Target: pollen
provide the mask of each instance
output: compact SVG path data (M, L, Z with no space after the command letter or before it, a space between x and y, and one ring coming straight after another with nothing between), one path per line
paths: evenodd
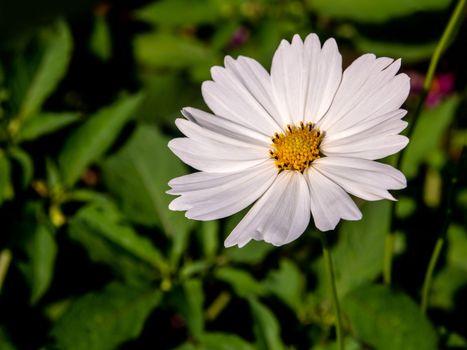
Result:
M272 144L269 152L271 157L275 159L275 164L279 171L288 170L294 170L302 172L316 159L320 158L320 152L319 147L323 137L323 133L311 123L306 123L301 122L299 126L291 125L287 125L286 131L280 134L276 133L272 139Z

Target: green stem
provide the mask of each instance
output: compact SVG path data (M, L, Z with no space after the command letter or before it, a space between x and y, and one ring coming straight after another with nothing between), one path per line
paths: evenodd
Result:
M328 276L332 293L332 299L336 320L336 332L338 347L339 350L344 350L344 341L342 324L342 320L340 308L335 280L335 276L334 271L332 259L327 240L325 233L320 233L323 251L323 256L325 265L326 273Z
M439 61L443 53L447 47L450 43L449 42L454 36L454 32L462 20L463 10L466 4L466 0L459 0L442 35L441 39L436 47L432 57L430 63L426 76L423 87L424 91L429 91L431 87L435 72Z
M12 256L12 252L8 249L4 249L4 250L0 252L0 293L1 293L4 281L8 271L11 262Z
M422 291L421 309L424 314L426 313L428 302L429 294L431 287L433 272L444 244L445 238L443 237L439 237L436 242L436 244L429 263L428 268L425 275Z
M455 31L462 19L463 10L467 0L459 0L440 39L431 58L424 82L423 89L418 101L406 134L409 139L411 138L420 115L423 108L424 103L432 84L438 63L443 53L449 44L449 41L453 39ZM385 241L383 275L384 283L390 286L391 282L392 264L394 250L395 220L395 202L392 202L391 215L391 226ZM396 168L400 170L407 148L406 148L396 155Z
M209 307L206 311L205 315L207 319L211 321L216 319L218 315L222 312L231 300L231 298L232 298L230 294L226 292L221 292L220 294Z

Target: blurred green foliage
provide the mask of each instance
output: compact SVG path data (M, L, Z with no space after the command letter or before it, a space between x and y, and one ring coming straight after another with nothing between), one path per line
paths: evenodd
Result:
M222 64L224 55L249 55L269 68L273 52L282 38L316 31L322 39L336 37L346 65L363 52L402 58L404 72L422 77L454 4L448 0L377 1L355 0L268 1L264 0L215 0L107 1L96 5L88 1L67 3L49 0L39 4L31 1L0 2L0 349L157 349L198 350L335 349L334 320L319 243L312 225L299 240L280 249L258 241L241 248L224 249L222 242L245 212L220 221L196 222L168 209L167 181L191 171L168 150L167 141L178 134L173 125L183 106L204 107L199 84L210 77L210 66ZM381 285L384 237L390 228L391 214L389 202L360 203L364 218L358 222L344 222L330 235L339 295L342 299L347 349L459 349L467 347L467 194L466 164L462 164L446 245L435 273L428 317L419 312L420 289L428 261L444 219L447 192L462 149L466 144L466 27L465 22L444 56L439 71L454 76L454 84L445 89L437 77L432 91L440 100L424 107L401 168L410 180L407 190L396 193L397 233L393 289ZM413 111L419 88L415 80L406 108Z

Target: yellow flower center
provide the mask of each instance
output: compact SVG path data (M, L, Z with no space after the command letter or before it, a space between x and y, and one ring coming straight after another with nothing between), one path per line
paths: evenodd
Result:
M313 160L320 158L319 146L324 136L322 132L311 123L304 124L302 121L299 126L287 125L287 130L283 133L280 134L276 133L272 139L273 142L269 151L271 157L275 159L275 164L279 171L288 170L296 170L302 172L310 165Z

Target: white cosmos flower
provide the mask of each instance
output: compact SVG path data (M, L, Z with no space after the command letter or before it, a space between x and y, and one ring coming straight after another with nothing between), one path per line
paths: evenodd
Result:
M169 147L183 162L200 171L170 180L168 194L180 195L170 203L170 210L186 211L186 217L197 220L211 220L227 217L255 203L225 241L225 246L244 246L252 239L265 241L279 246L297 239L307 227L311 213L316 227L322 231L333 230L340 220L359 220L363 216L348 193L366 200L394 199L388 190L405 188L406 180L402 173L391 166L374 161L398 152L408 144L408 138L398 134L408 125L402 119L407 112L401 108L409 93L409 77L404 74L397 74L401 64L399 60L367 54L359 57L342 73L342 59L334 39L327 40L322 47L317 36L311 33L304 41L296 34L291 43L283 40L274 55L270 74L256 61L248 57L225 58L225 67L212 67L212 81L203 82L202 89L204 100L214 114L188 107L182 110L185 119L176 119L176 125L186 137L170 140Z

